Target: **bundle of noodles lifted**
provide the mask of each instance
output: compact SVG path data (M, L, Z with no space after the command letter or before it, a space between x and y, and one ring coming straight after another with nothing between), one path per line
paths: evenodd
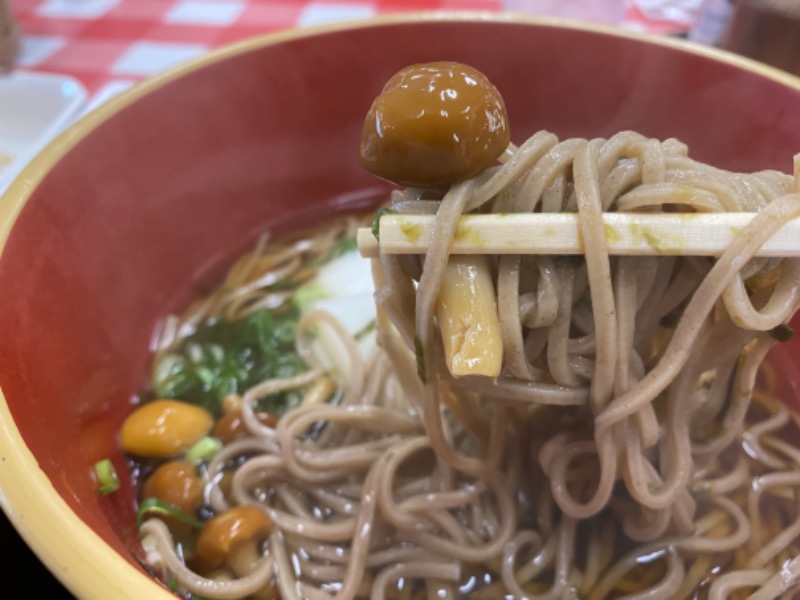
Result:
M372 260L378 343L367 351L329 314L314 309L300 319L295 340L304 365L299 375L272 378L242 394L243 435L223 448L199 471L206 494L199 515L214 521L238 508L259 514L251 564L243 569L197 560L192 542L175 548L176 533L158 518L146 518L140 527L152 562L184 592L211 598L473 598L564 599L793 598L800 590L800 449L796 418L776 395L776 377L763 360L772 346L792 335L788 324L800 302L800 260L755 257L757 250L788 220L800 214L800 176L771 171L740 175L691 160L685 145L674 139L659 141L626 130L608 139L560 139L543 130L517 146L511 143L503 99L484 75L463 64L435 63L409 67L391 78L365 118L360 157L367 170L398 185L386 210L400 214L435 214L435 233L425 255L382 255ZM758 212L720 257L609 255L603 212L735 212ZM448 254L463 213L576 212L585 252L580 256ZM336 384L330 401L303 402L271 422L256 418L257 399L271 392L315 385L322 377ZM278 292L260 271L240 286L262 306ZM250 266L267 259L269 243L247 258ZM180 325L175 323L167 346L176 347ZM310 349L324 337L329 356ZM280 251L301 246L293 240L276 246ZM330 236L323 226L310 238Z

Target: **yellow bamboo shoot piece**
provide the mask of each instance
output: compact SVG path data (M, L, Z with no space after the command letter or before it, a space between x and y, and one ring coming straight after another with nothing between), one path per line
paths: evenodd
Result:
M494 286L487 258L482 255L451 255L445 269L437 302L436 313L443 341L446 363L451 374L455 377L468 375L499 376L502 364L503 348Z

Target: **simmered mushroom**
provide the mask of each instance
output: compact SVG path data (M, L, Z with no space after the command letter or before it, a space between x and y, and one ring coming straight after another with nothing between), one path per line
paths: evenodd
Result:
M457 62L436 62L410 66L400 71L389 80L369 111L362 132L360 151L363 167L377 176L401 185L416 187L435 187L450 184L473 176L492 164L508 146L510 137L508 119L502 97L493 84L480 72L472 67Z
M142 489L142 498L148 498L153 497L168 503L186 513L193 513L202 505L203 484L196 472L194 466L183 460L171 460L158 466L146 480Z
M170 399L158 399L140 406L125 419L120 430L120 444L125 451L140 456L155 458L167 458L179 455L187 450L196 442L208 433L213 425L213 416L204 409L186 402Z
M261 558L260 546L270 535L273 525L269 515L263 510L255 506L244 505L234 507L212 518L205 524L198 537L196 547L196 556L206 570L217 569L224 565L228 567L238 575L243 576L252 572Z

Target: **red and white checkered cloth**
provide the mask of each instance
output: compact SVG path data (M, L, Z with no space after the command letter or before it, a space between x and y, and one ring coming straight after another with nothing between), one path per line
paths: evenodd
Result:
M272 31L342 19L357 18L392 12L413 10L460 9L498 10L501 0L371 0L367 2L356 0L333 1L197 0L11 0L11 6L23 32L22 49L16 63L18 69L71 75L84 84L93 100L98 101L144 78L222 45Z
M222 45L267 32L347 18L356 18L394 12L448 9L503 10L503 0L74 0L11 0L11 6L23 32L22 47L16 65L19 70L49 72L72 76L86 86L92 106L138 81L183 61L197 56ZM626 17L628 24L662 32L681 26L675 23L649 23L633 8Z

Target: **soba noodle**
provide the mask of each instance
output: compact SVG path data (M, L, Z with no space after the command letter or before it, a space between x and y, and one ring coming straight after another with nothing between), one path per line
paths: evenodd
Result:
M249 435L223 447L204 469L207 506L217 514L242 503L260 506L275 525L252 572L244 576L196 574L185 565L164 522L152 517L140 526L150 562L162 577L176 576L181 589L210 598L502 598L550 599L791 598L800 587L800 455L795 418L776 396L779 375L762 363L800 304L800 259L753 259L755 251L790 218L800 215L800 177L770 171L748 174L728 172L693 160L682 143L623 132L608 139L560 139L543 131L503 155L501 164L449 188L440 199L412 188L394 192L390 204L397 213L436 213L436 237L425 257L382 256L372 263L378 312L377 345L367 356L337 321L320 310L306 314L297 326L296 344L309 366L305 374L266 382L242 395L242 408ZM490 258L503 345L503 370L498 378L450 375L436 318L437 299L459 215L470 212L578 212L586 257L504 256ZM759 212L721 257L609 257L601 214L608 211L676 211ZM279 306L273 282L302 271L310 243L294 240L261 244L234 267L224 289L167 324L157 355L177 346L209 314L230 317L258 306ZM326 373L342 388L338 402L303 405L286 413L272 428L254 417L254 403L270 391L306 386ZM313 234L328 240L343 236L341 220ZM220 486L225 471L231 487ZM321 342L325 353L310 351Z

